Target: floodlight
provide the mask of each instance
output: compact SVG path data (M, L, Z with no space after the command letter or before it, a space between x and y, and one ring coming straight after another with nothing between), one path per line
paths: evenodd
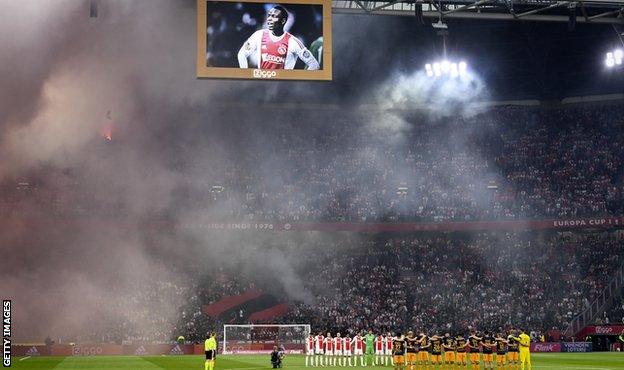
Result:
M454 78L461 76L466 76L468 67L466 62L464 61L457 62L446 59L441 60L425 64L425 71L427 76L436 78L444 76Z

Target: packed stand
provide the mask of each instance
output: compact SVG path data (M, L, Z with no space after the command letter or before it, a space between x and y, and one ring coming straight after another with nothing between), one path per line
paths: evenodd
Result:
M558 108L498 107L469 118L458 117L437 119L420 115L402 116L382 111L351 112L320 109L306 113L307 125L290 119L290 115L301 118L300 112L286 110L284 119L267 123L264 116L275 112L258 110L241 122L241 132L233 137L222 137L223 142L233 141L232 151L224 151L219 160L201 156L185 156L176 170L183 178L196 179L176 190L174 209L178 211L200 206L212 210L210 221L245 221L282 222L316 221L459 221L500 219L561 218L623 214L624 106L620 104ZM0 214L15 216L123 216L128 210L109 193L89 190L79 171L59 171L43 165L33 174L12 179L3 184ZM269 125L271 130L258 130Z

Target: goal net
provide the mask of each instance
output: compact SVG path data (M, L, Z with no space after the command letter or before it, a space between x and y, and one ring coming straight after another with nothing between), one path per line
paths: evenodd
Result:
M268 353L272 352L274 346L282 346L286 353L295 354L300 354L305 352L305 340L310 332L310 324L292 324L288 325L272 324L250 324L248 325L224 325L223 346L223 353L226 354L238 353L243 354L251 354Z

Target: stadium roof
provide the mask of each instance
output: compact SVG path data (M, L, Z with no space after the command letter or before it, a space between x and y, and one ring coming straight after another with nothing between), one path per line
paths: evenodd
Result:
M520 21L536 21L569 22L572 16L576 15L576 22L583 23L624 24L624 0L611 0L607 1L595 0L572 1L568 0L447 0L433 1L429 0L411 1L392 0L388 1L348 1L334 0L333 5L334 13L358 13L414 16L418 14L424 18L463 18Z
M624 20L621 12L624 0L607 2L583 2L583 8L577 3L577 24L571 29L567 23L567 7L556 6L562 2L543 1L541 7L525 1L513 3L516 15L543 8L545 3L553 8L520 17L518 21L505 20L515 18L506 10L483 9L479 14L474 6L446 14L442 20L448 25L446 44L449 57L464 59L483 80L493 101L525 99L553 100L574 96L616 94L624 92L624 68L607 69L604 62L606 52L624 46L624 25L616 24ZM367 91L374 93L376 86L398 72L407 74L424 68L425 64L443 55L443 44L438 31L431 26L438 18L425 18L421 23L414 15L414 2L397 2L385 8L374 9L390 2L360 2L334 1L334 38L335 42L334 85L341 97L353 96L354 92ZM450 8L463 3L442 0L442 5ZM377 17L369 14L400 14L405 16ZM486 14L499 14L487 20L479 18ZM435 5L423 2L423 14L427 16L426 7ZM358 69L349 63L339 62L358 60ZM537 21L537 17L549 16L549 21ZM587 20L579 20L583 13L587 14ZM368 10L355 9L361 5ZM619 14L605 14L609 10ZM601 23L600 19L615 23ZM462 1L465 5L473 2Z

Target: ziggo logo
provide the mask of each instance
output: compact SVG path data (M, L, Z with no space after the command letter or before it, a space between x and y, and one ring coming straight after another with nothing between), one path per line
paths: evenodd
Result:
M268 79L273 78L277 76L277 72L275 71L267 71L258 69L254 69L253 72L253 77L255 78L259 78Z

